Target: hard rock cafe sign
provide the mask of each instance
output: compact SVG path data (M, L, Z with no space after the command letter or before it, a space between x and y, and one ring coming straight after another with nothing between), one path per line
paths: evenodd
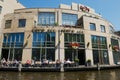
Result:
M119 49L119 46L113 46L113 50L117 51L118 53Z
M89 12L90 10L88 7L84 6L80 6L80 10L81 10L85 12Z
M79 43L70 43L70 45L73 49L77 49L80 45Z

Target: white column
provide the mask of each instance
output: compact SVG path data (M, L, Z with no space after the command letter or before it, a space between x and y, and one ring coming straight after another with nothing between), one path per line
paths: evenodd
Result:
M22 63L25 63L27 60L31 60L32 56L32 38L33 40L32 32L25 32L24 35L24 47L22 57Z
M91 60L91 65L93 65L93 56L92 52L93 54L92 50L90 50L86 49L86 61L89 60Z
M58 32L56 32L56 42L55 46L56 44L55 56L55 60L60 59L62 62L64 59L64 33Z
M114 65L114 60L113 62L114 58L113 60L113 55L112 51L108 51L109 60L109 64L112 65Z
M114 65L114 61L112 49L112 45L110 48L111 41L110 43L111 40L111 37L109 35L107 38L108 51L109 64L112 65Z
M23 49L22 59L22 63L26 63L27 60L31 60L32 54L32 49Z
M85 55L86 59L85 57L86 61L88 60L91 60L91 65L93 65L93 56L92 45L91 38L91 34L87 32L85 32L85 53L86 57Z
M65 56L63 55L65 54L64 49L64 33L61 33L60 36L60 60L64 61Z
M56 46L55 53L55 62L58 58L58 31L56 31L55 42L55 48Z
M60 9L58 12L58 21L59 25L62 25L62 11Z

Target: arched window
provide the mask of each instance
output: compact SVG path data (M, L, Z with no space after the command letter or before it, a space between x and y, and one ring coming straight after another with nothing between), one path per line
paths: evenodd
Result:
M2 6L0 6L0 15L2 11Z

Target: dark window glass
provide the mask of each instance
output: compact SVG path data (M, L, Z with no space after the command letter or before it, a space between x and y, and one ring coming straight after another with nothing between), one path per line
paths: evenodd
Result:
M109 61L108 57L109 59L108 55L107 46L106 37L101 36L97 36L93 35L91 37L92 42L91 40L92 44L93 52L93 58L94 64L98 64L96 63L103 64L109 64L109 63L108 59Z
M26 19L19 19L19 27L25 27L26 25Z
M51 32L52 33L40 32L34 32L33 35L33 47L55 47L55 33Z
M93 50L93 58L94 64L98 64L96 63L103 64L109 64L109 59L107 50Z
M23 44L24 42L24 33L5 33L4 35L3 46L2 53L2 57L4 57L9 60L11 61L18 60L16 61L21 61L22 59Z
M91 37L92 43L92 48L107 49L107 45L106 38L107 37L97 36L92 35Z
M32 46L33 44L32 54L32 58L38 61L43 61L41 60L46 59L54 61L55 59L55 33L53 32L48 33L46 32L33 32L33 42Z
M111 37L111 46L113 54L114 63L117 64L118 64L119 61L120 63L120 53L119 50L120 52L119 48L120 50L119 45L119 41L116 39L112 39Z
M50 61L55 61L55 49L50 48L52 49L48 48L40 48L42 49L37 48L33 48L32 51L32 59L36 60L37 61L43 61L41 60L46 59Z
M91 30L95 31L96 29L96 27L94 23L90 23L90 30Z
M5 28L10 28L12 23L12 20L6 20L5 24Z
M77 43L81 46L78 46L84 48L85 47L84 42L84 34L75 34L71 33L73 34L69 33L65 33L64 38L64 42L66 43L64 43L66 48L71 47L70 44L73 43Z
M3 42L4 40L3 45L5 47L23 47L24 39L24 33L8 33L4 34L4 39Z

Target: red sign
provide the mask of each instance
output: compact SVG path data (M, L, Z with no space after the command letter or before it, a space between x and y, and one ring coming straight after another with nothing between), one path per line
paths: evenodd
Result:
M119 47L117 46L113 46L113 48L115 51L119 51Z
M88 7L84 6L80 6L80 9L85 12L89 12L90 11Z
M78 43L70 43L70 46L75 49L76 49L81 45Z

